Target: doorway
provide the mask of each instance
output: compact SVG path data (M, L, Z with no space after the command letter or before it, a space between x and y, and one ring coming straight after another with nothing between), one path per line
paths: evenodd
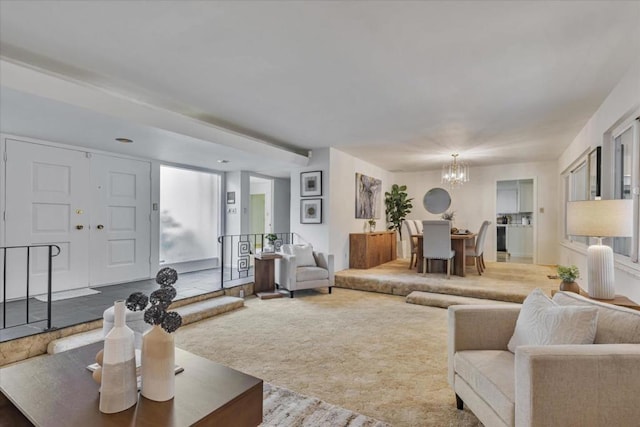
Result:
M250 176L250 205L249 210L250 214L249 233L258 235L259 234L269 233L273 232L273 226L272 222L273 212L273 180L254 176ZM256 247L261 246L261 239L256 239Z
M529 179L497 181L496 189L496 261L501 262L524 263L529 264L534 263L535 244L534 239L534 179Z

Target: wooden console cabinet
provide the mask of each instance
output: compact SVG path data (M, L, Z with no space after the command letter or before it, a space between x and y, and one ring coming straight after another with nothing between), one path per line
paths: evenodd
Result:
M349 267L356 269L367 269L396 259L397 255L396 242L396 231L380 231L382 232L358 233L351 233L349 241Z

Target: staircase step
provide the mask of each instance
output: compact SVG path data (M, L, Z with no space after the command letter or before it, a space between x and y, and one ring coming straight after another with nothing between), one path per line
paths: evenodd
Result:
M182 306L170 311L176 311L181 315L184 325L195 322L240 308L244 306L244 299L230 296L223 296L205 300L191 304Z
M244 299L230 296L222 296L204 300L189 304L184 305L169 311L175 311L179 313L183 320L182 326L240 308L244 306ZM47 347L47 354L54 354L97 342L103 340L103 330L100 328L82 333L69 336L51 341Z
M476 305L499 304L504 304L519 305L519 304L502 301L476 298L453 295L419 291L412 291L406 298L407 303L429 306L444 308L446 308L452 305Z

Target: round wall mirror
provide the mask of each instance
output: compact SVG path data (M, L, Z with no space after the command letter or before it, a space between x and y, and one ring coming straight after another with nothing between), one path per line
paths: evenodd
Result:
M451 198L449 193L445 189L441 188L433 188L424 195L423 201L423 205L425 209L429 212L433 214L440 214L446 211L450 206L451 202Z

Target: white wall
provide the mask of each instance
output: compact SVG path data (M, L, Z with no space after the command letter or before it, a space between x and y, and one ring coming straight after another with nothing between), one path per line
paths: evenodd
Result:
M308 165L303 168L299 168L291 170L290 191L290 226L291 232L297 233L303 239L312 244L315 250L325 252L329 251L329 239L330 221L328 215L331 208L329 201L330 191L330 186L329 182L330 178L329 161L329 149L322 149L318 150L314 150ZM300 173L306 171L322 171L322 216L322 224L300 224Z
M477 232L485 219L491 221L485 245L485 260L496 261L496 181L534 178L534 206L537 210L533 215L532 221L536 235L535 261L540 264L555 264L557 257L557 189L556 185L557 163L553 161L481 167L470 166L470 181L460 187L451 189L441 183L441 171L405 173L395 173L395 182L407 186L407 193L414 199L412 212L408 215L408 219L439 219L439 215L430 214L423 208L423 197L428 190L435 187L445 188L451 193L452 203L450 209L455 211L454 227L465 228Z
M274 178L273 183L273 188L274 196L273 200L274 204L273 213L273 231L278 233L290 231L291 191L291 179Z
M629 118L640 114L640 54L636 53L637 59L613 90L569 146L560 157L556 174L558 188L562 188L562 172L584 153L598 146L603 146L604 153L608 152L607 148L610 143L609 133L617 126ZM616 285L616 292L640 303L640 265L617 261L615 273ZM582 275L581 283L586 287L587 276L586 249L584 245L574 245L564 242L561 224L562 218L558 218L558 226L557 241L561 242L558 263L565 265L575 264L579 267ZM603 176L603 194L605 198L612 194L612 176ZM610 162L611 156L604 154L603 159L603 173L611 168L604 165ZM559 192L558 211L561 212L563 201L563 194Z
M330 153L330 189L331 187L329 218L330 229L329 240L330 253L334 254L335 271L339 271L349 267L349 233L363 232L367 220L355 218L355 197L356 191L355 174L360 173L383 180L379 208L380 216L375 229L382 230L386 229L384 198L385 191L389 191L392 184L397 183L394 179L394 174L336 149L331 148Z
M243 171L238 171L234 172L227 172L225 175L226 190L223 198L226 206L225 230L225 234L230 235L249 233L249 215L250 193L250 173ZM235 204L226 205L226 192L235 191Z

